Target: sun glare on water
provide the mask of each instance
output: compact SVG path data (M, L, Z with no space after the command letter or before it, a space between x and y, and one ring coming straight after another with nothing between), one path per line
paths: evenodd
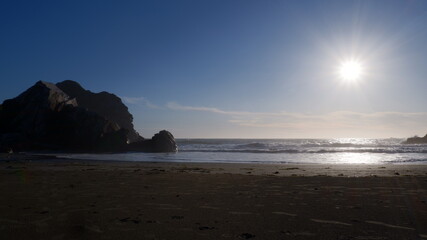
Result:
M348 61L343 61L340 65L338 71L340 78L347 81L356 81L360 79L362 74L363 74L363 67L361 63L359 61L355 60L346 60Z

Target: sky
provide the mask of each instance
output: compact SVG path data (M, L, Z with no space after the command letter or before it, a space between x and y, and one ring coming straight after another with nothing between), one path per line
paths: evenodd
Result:
M366 138L408 137L427 133L427 11L427 1L420 0L332 1L283 1L224 0L206 1L202 0L158 1L38 1L2 0L0 4L0 102L16 96L39 80L58 82L69 79L79 82L83 87L94 92L107 91L120 96L133 115L135 128L146 138L163 129L169 130L178 138ZM341 63L356 59L364 69L361 75L356 81L347 81L336 74Z

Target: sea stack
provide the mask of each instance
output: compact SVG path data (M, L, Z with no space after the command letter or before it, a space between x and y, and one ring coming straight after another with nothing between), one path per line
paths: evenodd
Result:
M84 89L79 83L69 80L55 84L42 81L38 82L15 98L4 101L0 108L0 151L7 151L11 149L17 151L37 151L41 150L56 151L89 152L119 152L130 151L157 152L173 152L178 149L172 134L166 131L162 131L158 134L169 136L160 141L156 137L146 140L135 131L133 124L133 116L129 113L128 109L116 95L107 92L93 93Z
M407 144L427 144L427 133L424 137L420 137L416 136L409 138L404 142L402 143Z

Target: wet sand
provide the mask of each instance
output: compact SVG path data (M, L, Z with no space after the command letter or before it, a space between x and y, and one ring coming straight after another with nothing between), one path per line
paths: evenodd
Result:
M240 164L214 164L109 162L54 159L2 155L0 163L0 239L340 239L427 239L427 165L304 165Z

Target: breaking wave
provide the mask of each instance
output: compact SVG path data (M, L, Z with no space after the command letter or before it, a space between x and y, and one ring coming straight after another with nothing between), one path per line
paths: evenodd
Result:
M222 140L218 139L212 140L206 139L204 140L184 140L178 141L178 145L181 152L216 152L239 153L258 153L293 154L306 153L310 154L335 153L382 153L386 154L407 153L427 153L427 145L413 145L401 144L402 139L319 139L305 139L263 140L253 141L241 139L228 139Z

